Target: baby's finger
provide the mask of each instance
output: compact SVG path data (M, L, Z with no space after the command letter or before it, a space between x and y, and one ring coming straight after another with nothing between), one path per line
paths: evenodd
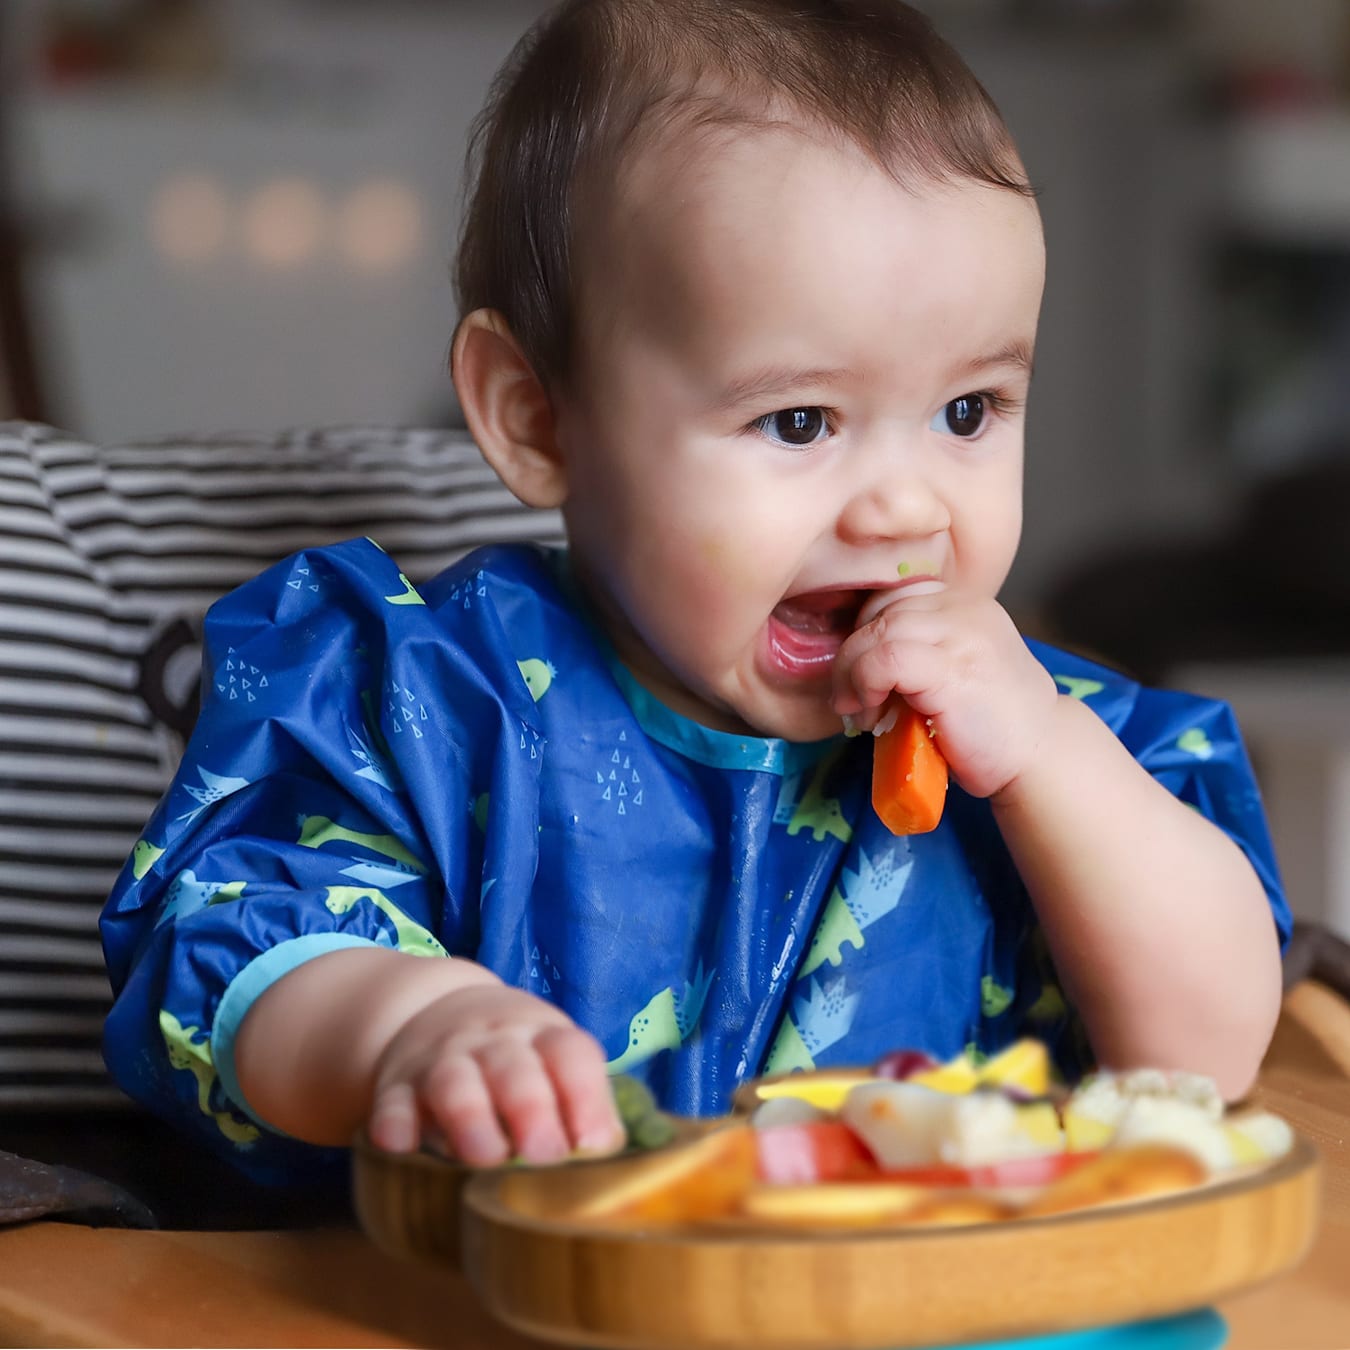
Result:
M426 1075L422 1088L422 1104L425 1112L444 1136L453 1155L471 1166L496 1166L505 1162L511 1154L511 1145L498 1118L489 1089L478 1064L473 1058L461 1054L442 1060Z
M578 1027L559 1027L545 1030L536 1038L535 1046L554 1085L563 1120L573 1145L583 1151L601 1153L616 1151L624 1144L625 1133L616 1111L601 1048L594 1038Z
M941 650L923 641L894 640L868 647L859 652L835 683L833 708L840 714L853 714L856 725L864 725L856 715L861 711L870 714L865 729L873 728L880 718L882 705L897 691L907 699L937 686L941 681L943 658Z
M559 1112L556 1090L537 1053L531 1045L517 1041L500 1041L480 1050L478 1059L491 1099L515 1146L516 1153L526 1161L534 1163L556 1162L565 1157L571 1149Z
M418 1148L420 1133L420 1118L413 1086L405 1082L395 1082L377 1091L373 1103L367 1126L371 1141L377 1148L396 1153L412 1152Z
M939 646L949 632L950 617L943 611L894 606L853 632L841 646L832 667L832 690L836 712L852 715L874 711L891 692L892 686L874 689L859 681L856 672L858 665L879 649L897 646ZM930 597L920 597L918 604Z

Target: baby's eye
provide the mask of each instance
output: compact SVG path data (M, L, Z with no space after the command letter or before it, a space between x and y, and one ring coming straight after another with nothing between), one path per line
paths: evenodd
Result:
M830 425L824 409L817 407L803 407L777 411L759 418L752 424L755 429L772 440L790 447L803 448L811 446L824 439L830 431Z
M973 438L979 434L985 424L988 408L987 395L970 392L948 402L932 421L931 429L939 432L948 433L964 438Z

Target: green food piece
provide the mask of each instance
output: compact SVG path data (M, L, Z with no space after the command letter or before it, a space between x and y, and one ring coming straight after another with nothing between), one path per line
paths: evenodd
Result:
M625 1073L611 1078L611 1088L617 1113L625 1130L627 1148L654 1149L673 1142L675 1129L670 1117L659 1109L653 1096L645 1084Z
M1000 986L992 976L984 975L981 982L981 992L982 1014L986 1017L993 1018L1002 1014L1012 1003L1014 995L1012 990Z

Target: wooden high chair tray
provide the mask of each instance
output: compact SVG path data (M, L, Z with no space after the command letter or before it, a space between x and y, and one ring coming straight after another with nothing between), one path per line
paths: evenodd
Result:
M1052 1217L944 1228L901 1226L825 1232L704 1227L634 1229L554 1218L570 1190L592 1186L590 1171L622 1164L590 1163L549 1170L507 1169L472 1176L427 1155L401 1159L357 1149L357 1208L367 1233L389 1251L461 1267L491 1314L520 1333L563 1344L636 1350L748 1350L931 1346L1019 1336L1130 1321L1199 1307L1293 1267L1309 1248L1317 1223L1318 1165L1314 1147L1300 1137L1289 1155L1262 1169L1174 1195Z

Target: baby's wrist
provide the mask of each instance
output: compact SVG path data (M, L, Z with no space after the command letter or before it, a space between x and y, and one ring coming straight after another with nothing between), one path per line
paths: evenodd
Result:
M1078 718L1083 709L1080 703L1066 695L1057 695L1048 709L1040 731L1032 740L1022 765L1002 785L989 795L988 800L996 813L1010 813L1033 807L1045 786L1060 781L1066 772L1071 772L1074 745L1079 731Z

